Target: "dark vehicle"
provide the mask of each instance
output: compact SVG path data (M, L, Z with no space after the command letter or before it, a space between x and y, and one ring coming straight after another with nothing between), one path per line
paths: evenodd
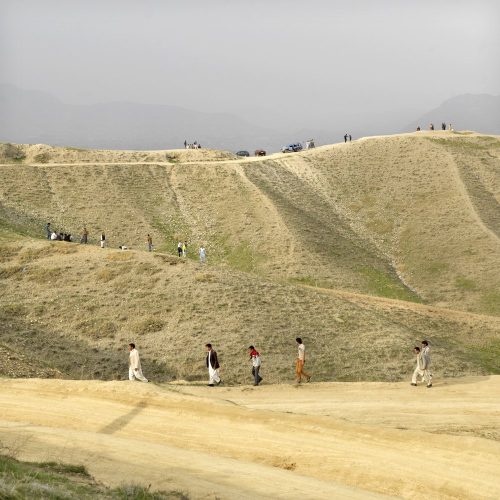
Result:
M285 147L283 147L281 151L284 153L293 152L297 152L302 150L303 148L301 143L292 143Z
M241 150L243 151L239 151L235 154L238 156L245 157L249 157L250 155L248 151Z
M261 149L257 149L256 151L255 149L254 155L257 156L266 156L266 151Z

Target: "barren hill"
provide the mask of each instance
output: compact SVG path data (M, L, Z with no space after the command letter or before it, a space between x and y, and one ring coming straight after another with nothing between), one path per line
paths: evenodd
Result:
M126 343L136 339L154 377L203 378L202 345L211 340L223 354L226 381L240 382L248 370L245 347L252 342L263 351L269 382L290 379L295 336L306 338L317 379L399 379L411 370L411 344L424 337L432 338L437 363L443 374L499 372L498 358L500 323L500 139L471 133L423 133L369 138L290 155L279 154L263 158L236 159L229 153L199 150L151 152L117 152L72 150L42 146L2 145L1 149L0 213L2 228L0 277L4 285L0 304L3 345L24 356L42 352L47 366L71 377L120 377ZM92 237L90 246L42 241L45 223L76 236L86 224ZM195 252L201 243L207 247L208 265L198 265ZM189 259L176 258L178 240L188 242ZM95 246L100 231L105 231L111 248L101 250ZM151 255L145 251L146 234L152 234L156 249ZM129 246L129 252L115 250L120 244Z

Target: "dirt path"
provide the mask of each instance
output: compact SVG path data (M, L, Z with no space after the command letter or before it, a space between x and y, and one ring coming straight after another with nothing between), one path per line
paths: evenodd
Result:
M413 388L406 383L336 383L250 387L207 388L201 385L157 385L122 382L41 380L3 380L0 390L0 443L21 458L83 463L97 479L112 485L133 480L159 488L184 490L196 498L376 498L382 495L410 498L500 498L500 492L500 400L500 376L451 380L427 390L424 386Z

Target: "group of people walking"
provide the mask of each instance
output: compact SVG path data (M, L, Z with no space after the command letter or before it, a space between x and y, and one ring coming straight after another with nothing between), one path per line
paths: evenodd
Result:
M205 364L208 370L208 386L213 387L222 383L219 372L220 366L217 353L214 349L211 343L205 344L206 354ZM148 380L143 374L140 361L139 353L133 342L128 345L129 357L129 381L138 380L144 382L148 382ZM297 348L296 368L295 372L296 376L296 383L301 384L303 376L308 383L311 378L311 374L305 372L303 368L305 363L305 346L300 338L296 338ZM251 370L254 386L258 386L263 380L260 374L260 370L262 363L260 354L253 345L248 346L249 358L251 365Z
M416 367L413 374L411 384L413 386L417 386L417 381L418 377L421 377L421 380L425 381L427 388L432 388L432 374L430 368L430 364L431 360L430 355L430 349L429 344L427 340L423 340L421 343L421 347L415 346L414 351L416 358Z
M429 341L423 340L420 347L414 347L414 351L416 358L416 368L413 374L411 384L413 386L417 386L419 376L425 382L428 389L432 387L432 374L430 368L431 359ZM205 362L208 372L208 386L213 387L222 383L219 372L220 366L218 356L211 343L205 344L206 354ZM310 382L312 375L304 371L304 367L306 359L306 348L301 338L296 338L297 348L297 353L295 367L295 383L301 384L304 377L306 382ZM129 381L137 380L148 383L148 379L143 375L138 351L133 343L128 344L129 356ZM251 371L254 386L258 386L263 379L259 372L262 365L261 355L252 344L248 348Z

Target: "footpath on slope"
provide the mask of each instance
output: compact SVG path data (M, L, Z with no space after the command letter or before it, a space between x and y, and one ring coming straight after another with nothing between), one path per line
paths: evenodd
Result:
M425 498L500 498L500 435L500 376L439 380L432 389L410 387L408 383L337 383L209 388L203 385L183 384L162 385L121 382L3 379L0 391L0 443L20 459L45 461L52 460L85 465L97 479L111 486L132 480L157 489L180 489L197 498L377 498L388 496L415 498L425 492Z

